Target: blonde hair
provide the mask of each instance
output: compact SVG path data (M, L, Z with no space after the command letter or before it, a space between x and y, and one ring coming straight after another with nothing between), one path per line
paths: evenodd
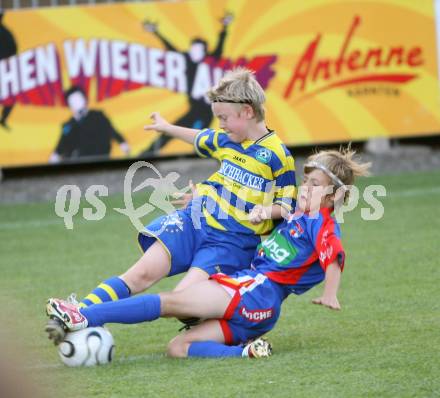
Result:
M362 163L355 159L356 152L349 147L343 148L341 147L339 151L335 150L323 150L308 157L304 166L304 173L307 174L311 172L313 168L320 168L318 167L314 167L313 164L321 165L329 171L346 186L353 185L355 178L359 176L368 176L371 163ZM345 192L344 200L346 201L349 196L349 191Z
M221 102L228 103L247 104L251 106L255 114L255 117L258 122L263 121L265 117L265 110L263 105L265 101L265 94L263 89L255 78L254 73L250 70L242 67L238 67L226 73L216 85L206 93L211 102Z

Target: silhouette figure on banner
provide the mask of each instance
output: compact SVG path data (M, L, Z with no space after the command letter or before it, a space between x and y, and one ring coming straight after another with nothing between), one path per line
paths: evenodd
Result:
M198 65L205 60L207 56L212 57L217 60L221 58L227 33L227 29L233 19L233 15L228 13L221 19L222 29L219 35L217 46L213 52L208 53L208 45L205 39L199 38L192 39L190 47L187 52L181 52L163 36L158 30L158 24L147 20L143 24L144 29L148 32L153 33L163 44L168 51L180 52L184 55L186 61L187 89L187 95L189 106L189 111L172 123L185 127L199 129L209 127L213 118L210 104L206 100L203 95L201 98L193 98L191 94L193 87ZM172 138L161 134L141 156L150 156L158 153L161 148Z
M108 117L101 110L89 110L87 97L83 89L78 86L74 86L67 90L64 95L66 102L72 113L72 117L62 125L62 132L58 143L54 151L50 156L49 163L57 163L68 160L76 160L87 157L109 157L111 146L113 140L117 142L124 153L128 155L130 151L130 147L120 133L116 131Z

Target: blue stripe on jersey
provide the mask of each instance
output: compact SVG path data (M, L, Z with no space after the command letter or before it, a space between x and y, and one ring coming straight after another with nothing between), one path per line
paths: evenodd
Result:
M216 135L214 131L212 129L208 129L203 135L207 135L208 137L209 138L205 141L205 145L210 149L213 151L214 151L217 149L214 144L214 139Z
M235 181L246 187L258 190L258 191L265 192L266 186L268 183L272 183L272 181L268 180L249 171L243 168L238 165L227 160L223 160L220 168L218 171L218 173Z
M276 172L285 166L274 151L271 151L272 157L271 155L270 165L274 173L275 172ZM291 157L291 155L288 156Z
M230 139L227 133L223 132L219 132L218 134L217 143L218 147L233 147L234 149L238 149L236 147L237 144L233 143Z
M204 144L209 150L213 151L217 150L216 149L213 144L213 138L215 134L214 130L210 129L204 129L206 130L201 130L196 136L194 143L196 150L206 157L211 157L211 154L209 153L207 149L203 148L200 144L201 139L205 137L209 137L205 140Z
M237 221L232 216L228 215L221 210L218 204L214 202L212 198L209 198L210 202L213 206L209 209L207 205L206 208L211 215L211 216L215 218L217 222L223 226L227 231L232 231L235 233L250 235L256 236L255 231L241 224ZM219 230L220 235L225 233L223 231Z
M235 194L222 185L217 182L206 181L202 184L211 186L215 189L218 195L223 198L234 207L238 209L246 212L250 212L255 205L255 204L246 201L240 198ZM209 198L212 200L214 199Z
M295 185L296 187L296 182L295 173L291 170L287 170L286 172L276 177L276 187L279 188L285 187L291 185Z

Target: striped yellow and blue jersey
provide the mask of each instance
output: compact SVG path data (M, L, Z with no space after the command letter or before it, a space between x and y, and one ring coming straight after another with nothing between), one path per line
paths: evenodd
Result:
M278 204L290 211L295 204L296 192L295 170L293 157L277 135L272 131L256 141L247 140L241 143L236 143L230 140L227 133L210 129L204 129L199 132L195 138L194 145L197 152L201 157L211 157L217 159L220 163L220 168L204 182L197 185L197 191L202 200L203 206L202 210L208 225L219 230L248 234L254 234L261 235L270 232L274 226L273 220L266 220L256 225L251 224L248 220L249 213L255 205L269 206L273 204Z

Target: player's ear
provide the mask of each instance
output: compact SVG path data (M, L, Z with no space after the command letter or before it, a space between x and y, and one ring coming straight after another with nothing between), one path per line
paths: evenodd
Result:
M344 203L346 191L345 187L340 187L336 189L335 190L333 193L328 195L328 199L332 201L335 208L338 206L339 206Z
M242 114L247 118L245 119L251 119L255 118L255 113L251 105L247 104L243 104L242 107L242 111L241 109Z

